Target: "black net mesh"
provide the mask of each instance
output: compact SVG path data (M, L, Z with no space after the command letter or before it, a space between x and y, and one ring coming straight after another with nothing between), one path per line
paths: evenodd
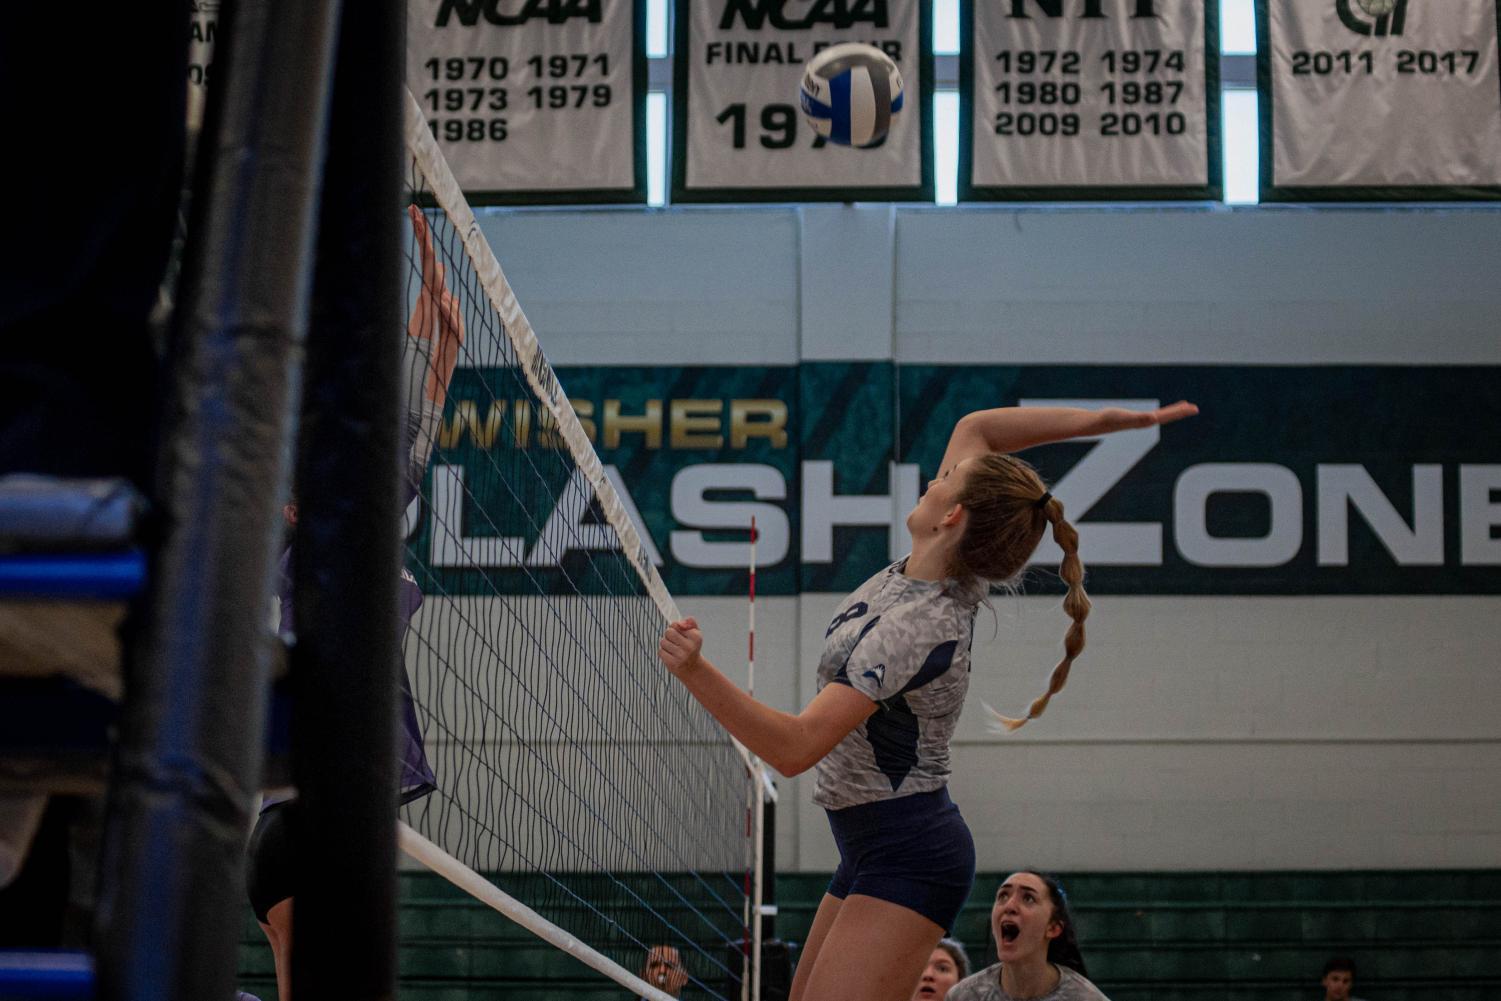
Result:
M639 975L652 946L675 948L694 997L740 998L743 972L737 947L744 934L751 841L746 815L751 780L737 751L721 729L664 670L654 653L665 619L537 393L454 225L414 168L410 220L407 342L411 501L406 513L407 566L423 596L404 638L405 659L433 791L405 805L402 817L419 832L566 931ZM495 943L486 964L492 976L512 984L586 975L580 965L519 934ZM424 776L418 750L408 748L408 794L420 794ZM433 920L449 941L463 942L473 925Z

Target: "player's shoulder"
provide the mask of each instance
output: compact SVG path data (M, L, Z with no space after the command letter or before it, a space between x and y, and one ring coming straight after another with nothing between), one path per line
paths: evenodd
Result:
M955 594L951 581L918 581L907 579L904 583L900 597L891 604L887 616L892 622L900 622L909 630L917 633L950 634L958 627L963 627L966 632L974 618L976 605L966 599L967 594Z
M947 994L946 1001L996 1001L1000 998L999 981L1000 963L995 963L959 981Z
M1061 1001L1109 1001L1105 994L1085 976L1067 967L1059 966L1062 979L1057 993Z

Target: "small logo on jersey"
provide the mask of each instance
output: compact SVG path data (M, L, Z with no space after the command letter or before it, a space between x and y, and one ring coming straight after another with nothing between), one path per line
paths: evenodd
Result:
M884 676L887 665L881 664L873 667L862 672L862 677L868 678L873 680L878 688L884 684Z
M403 568L400 570L401 579L414 585L418 584L415 578L407 569Z
M1335 0L1335 9L1340 20L1347 29L1358 35L1379 37L1398 36L1403 33L1408 0Z
M826 638L841 625L851 620L859 618L868 612L868 604L862 601L855 603L835 617L826 631Z

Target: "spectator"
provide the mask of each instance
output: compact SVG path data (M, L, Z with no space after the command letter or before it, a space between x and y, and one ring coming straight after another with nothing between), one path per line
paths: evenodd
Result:
M1325 990L1324 1001L1361 1001L1352 995L1356 971L1355 963L1351 958L1342 956L1331 957L1326 963L1321 983Z
M688 976L677 948L670 945L655 945L650 948L642 973L642 979L673 997L678 998L687 982Z
M970 966L966 951L961 943L951 938L944 938L933 950L912 1001L943 1001L955 985L970 974Z
M1031 871L1020 871L1007 878L997 893L991 916L991 926L997 944L998 962L959 982L949 993L946 1001L1109 1001L1087 978L1066 896L1056 879Z

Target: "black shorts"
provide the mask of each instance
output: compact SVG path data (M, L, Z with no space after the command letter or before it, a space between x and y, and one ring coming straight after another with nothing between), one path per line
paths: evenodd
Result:
M826 892L840 900L853 893L870 896L914 910L949 933L974 883L976 859L971 833L944 787L934 791L827 811L841 861Z
M291 827L296 811L296 800L272 804L263 810L251 834L246 851L246 882L248 896L257 920L264 924L268 923L268 912L275 905L294 896L291 849L292 842Z

